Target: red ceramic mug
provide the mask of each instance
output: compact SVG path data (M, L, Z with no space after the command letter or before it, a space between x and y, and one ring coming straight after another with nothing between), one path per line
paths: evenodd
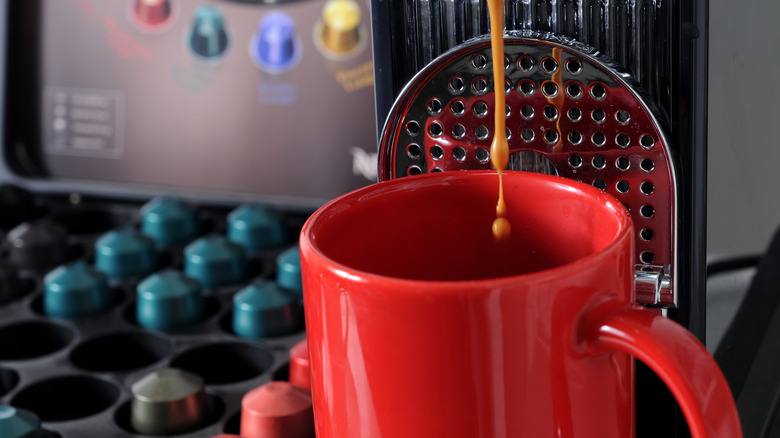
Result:
M681 325L634 304L634 232L629 214L615 198L581 183L546 175L507 171L504 187L512 230L509 241L497 245L491 233L499 180L494 172L450 172L397 179L373 185L338 198L319 209L305 224L300 239L305 311L317 438L454 438L499 437L525 438L568 437L626 438L635 436L634 356L644 361L664 380L678 400L695 438L740 438L742 434L732 396L723 375L703 346Z

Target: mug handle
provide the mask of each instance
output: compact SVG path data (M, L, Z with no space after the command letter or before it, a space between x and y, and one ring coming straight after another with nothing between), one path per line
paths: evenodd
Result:
M673 321L645 308L633 305L628 307L624 304L616 302L606 302L587 312L581 326L581 334L587 355L600 355L615 351L625 352L641 360L653 370L668 386L680 405L694 438L741 438L743 434L733 397L726 381L717 364L701 343L685 328Z

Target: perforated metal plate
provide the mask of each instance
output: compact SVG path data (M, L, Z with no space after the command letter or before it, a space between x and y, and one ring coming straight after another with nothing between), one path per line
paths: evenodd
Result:
M641 96L631 78L587 45L550 34L510 33L505 36L505 59L507 120L510 154L509 170L526 170L556 174L595 186L613 195L630 209L636 228L637 300L646 304L672 306L676 304L673 291L676 244L675 228L676 192L675 176L667 139L647 102ZM398 97L388 117L380 143L379 171L381 180L431 172L492 168L489 152L493 134L493 80L489 38L482 37L469 41L439 57L417 74Z

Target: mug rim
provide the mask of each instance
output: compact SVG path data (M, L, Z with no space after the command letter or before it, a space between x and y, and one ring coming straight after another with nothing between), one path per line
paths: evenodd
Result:
M321 217L330 214L331 210L351 200L357 202L367 195L375 195L379 191L386 191L389 187L423 183L427 185L425 180L468 179L484 178L488 174L497 179L497 172L493 170L467 170L416 175L378 182L342 195L328 202L316 210L306 221L300 233L299 244L302 259L305 252L310 252L327 265L328 270L356 282L365 282L380 281L397 283L401 289L415 285L429 287L432 283L445 288L462 288L465 284L472 288L476 287L509 283L525 280L539 281L549 277L558 277L561 271L592 263L598 263L600 258L605 257L626 239L631 239L633 232L633 219L625 206L612 195L589 185L563 177L524 171L503 171L503 177L512 179L523 178L545 180L549 183L566 185L568 190L575 190L587 195L594 201L594 205L611 210L618 216L618 229L611 241L599 251L591 253L570 262L531 272L497 277L465 280L448 280L416 279L380 274L348 266L329 257L316 244L312 236L312 228ZM631 242L632 252L633 257L633 242Z

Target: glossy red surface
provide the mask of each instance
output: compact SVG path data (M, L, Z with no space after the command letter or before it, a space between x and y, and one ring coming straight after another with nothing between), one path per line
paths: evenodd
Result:
M693 424L696 437L741 437L732 397L712 358L683 328L649 311L633 310L633 230L629 214L613 197L583 184L547 175L509 172L504 181L512 233L507 245L496 245L491 234L498 180L493 172L456 172L397 179L356 191L326 205L312 216L302 231L301 252L315 422L318 438L541 437L566 436L625 438L634 436L634 368L629 352L647 361L671 386Z

